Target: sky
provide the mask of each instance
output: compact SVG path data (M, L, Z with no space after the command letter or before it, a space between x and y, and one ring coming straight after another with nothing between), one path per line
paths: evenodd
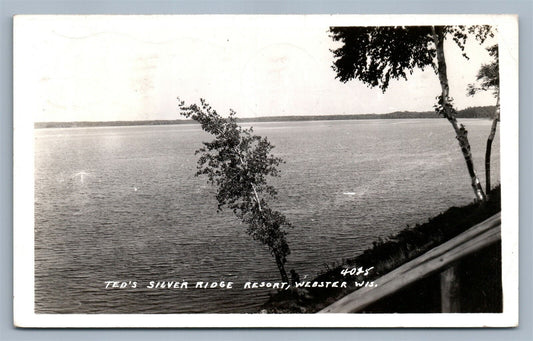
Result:
M329 36L328 27L337 23L331 17L295 16L276 17L266 16L23 16L15 19L14 38L14 78L15 106L18 111L32 116L35 122L77 121L169 120L179 118L177 97L188 103L196 103L203 97L220 113L225 115L231 107L240 117L385 113L396 111L431 111L441 89L433 69L417 70L407 80L392 81L386 93L377 88L370 88L355 79L345 84L336 79L332 67L333 55L330 50L338 46ZM490 92L466 97L466 86L473 82L480 65L491 61L485 48L495 40L480 46L478 42L468 43L466 51L471 60L466 60L453 42L446 42L445 47L451 96L458 109L474 106L496 104ZM343 20L343 26L347 23L360 24L357 20ZM375 22L388 26L390 21L382 20Z

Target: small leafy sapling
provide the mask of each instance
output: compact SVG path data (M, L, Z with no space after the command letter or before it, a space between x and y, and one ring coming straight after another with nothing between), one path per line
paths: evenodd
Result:
M200 155L197 167L197 176L203 175L207 176L209 182L217 187L218 210L228 207L243 222L247 225L247 233L254 239L267 246L275 261L284 282L289 281L285 268L286 258L291 252L286 240L286 229L292 226L283 214L269 207L269 200L274 200L277 194L276 189L267 183L267 178L279 176L278 166L285 161L272 155L271 151L274 147L267 138L255 135L252 128L245 129L238 125L235 111L231 110L227 119L221 116L202 98L200 105L194 104L186 105L183 101L179 101L179 108L181 115L199 122L204 131L214 136L214 140L210 142L203 142L203 146L195 152Z

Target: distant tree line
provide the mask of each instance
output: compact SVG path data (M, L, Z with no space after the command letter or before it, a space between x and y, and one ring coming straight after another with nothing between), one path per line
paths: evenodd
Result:
M90 127L115 126L131 126L154 125L167 125L189 123L193 123L193 120L145 120L141 121L90 121L68 122L35 122L33 127L37 129L44 128L67 128Z
M295 115L289 116L267 116L252 118L245 118L237 119L238 122L262 122L285 121L302 121L325 120L349 120L372 119L408 119L431 118L437 118L435 111L414 112L410 111L399 111L385 114L359 114L337 115L319 115L299 116ZM115 126L128 126L161 125L190 124L197 123L193 120L188 119L186 120L156 120L134 121L107 121L93 122L89 121L73 122L37 122L33 125L36 129L47 128L65 128L88 127ZM476 106L457 111L457 118L492 118L495 110L495 106Z

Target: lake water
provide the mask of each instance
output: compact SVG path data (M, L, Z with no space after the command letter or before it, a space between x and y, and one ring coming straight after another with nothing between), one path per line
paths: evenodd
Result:
M245 233L245 227L228 210L217 214L214 188L207 184L205 178L195 176L197 156L193 152L211 138L196 125L109 127L35 130L35 287L36 313L181 313L204 312L255 312L268 296L269 289L241 289L245 281L279 281L277 268L267 249L254 241ZM379 238L384 238L410 225L424 222L450 207L467 204L474 199L464 161L451 127L444 119L410 119L253 123L255 133L268 137L276 147L273 152L284 159L281 176L272 181L279 191L278 201L272 205L284 213L294 225L287 238L292 251L286 269L296 269L301 278L312 278L328 264L357 255ZM483 160L485 144L491 121L462 120L468 130L477 172L484 184ZM189 289L155 290L146 288L150 281L188 281ZM233 289L190 289L198 281L234 281ZM497 135L493 147L492 163L493 183L499 183L499 140ZM137 282L137 289L106 289L105 281Z

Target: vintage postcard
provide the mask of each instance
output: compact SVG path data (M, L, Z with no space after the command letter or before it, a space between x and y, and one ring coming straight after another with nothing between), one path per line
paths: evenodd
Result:
M249 15L22 15L14 17L14 323L20 327L510 327L518 325L518 25L516 15L291 15L279 16Z

